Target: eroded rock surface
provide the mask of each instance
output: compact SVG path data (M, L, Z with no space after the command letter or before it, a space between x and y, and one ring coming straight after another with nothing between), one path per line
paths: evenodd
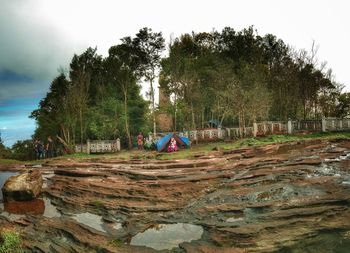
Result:
M291 143L224 151L216 151L204 157L198 157L194 160L162 161L139 161L107 160L75 161L46 164L41 170L46 180L42 195L45 199L45 215L26 215L9 219L6 215L0 215L0 226L12 226L21 230L27 252L160 252L206 252L294 252L348 252L350 245L350 140L325 141L315 140L305 142ZM156 246L162 242L154 242L142 245L141 237L149 232L156 233L162 240L167 233L173 238L169 246ZM182 229L195 227L199 233L194 240L182 240L172 236L173 231L158 235L161 229L179 230L178 234L187 235Z
M39 170L30 170L22 173L18 175L10 177L5 183L2 189L3 196L4 200L8 202L13 201L26 201L35 199L40 193L42 188L43 183L43 179Z

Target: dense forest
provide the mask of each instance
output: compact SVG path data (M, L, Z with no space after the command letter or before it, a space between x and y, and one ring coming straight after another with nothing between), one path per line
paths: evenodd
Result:
M294 49L272 34L261 36L251 27L238 31L226 26L221 32L217 31L185 34L173 39L166 45L162 33L144 27L133 37L125 37L116 45L111 46L106 57L97 54L97 48L89 48L81 54L73 56L68 70L62 70L52 82L48 93L40 102L38 109L32 112L31 117L36 120L38 126L33 137L45 139L49 136L58 136L68 144L83 143L88 139L110 139L121 138L124 145L132 148L133 138L139 132L148 133L157 131L156 117L159 110L171 113L174 123L174 130L203 128L209 120L215 119L223 126L235 126L244 127L256 121L270 120L309 119L325 117L343 117L348 115L350 100L349 93L342 93L342 85L336 82L331 70L317 59L317 46L313 43L310 51ZM167 106L159 109L155 100L155 90L160 86L171 99ZM141 96L141 85L148 85L147 99Z

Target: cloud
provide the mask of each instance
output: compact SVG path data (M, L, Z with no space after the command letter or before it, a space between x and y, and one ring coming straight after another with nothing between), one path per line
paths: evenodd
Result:
M49 23L38 11L36 1L16 1L1 1L0 30L1 35L0 40L0 70L9 70L19 74L29 76L35 79L46 79L50 78L57 73L57 68L61 65L67 65L78 45L74 45L74 41L68 41L63 31L59 31L56 26Z
M74 53L82 51L85 47L82 43L69 39L64 32L64 30L59 30L58 26L51 23L39 10L40 1L34 0L23 1L17 0L6 1L0 0L1 9L0 14L0 103L4 99L24 97L30 97L34 98L38 101L47 91L52 80L58 73L57 69L61 66L67 67ZM64 14L61 18L64 19Z

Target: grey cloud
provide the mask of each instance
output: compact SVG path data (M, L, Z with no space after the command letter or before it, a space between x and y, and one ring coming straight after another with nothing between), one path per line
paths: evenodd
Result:
M61 66L67 67L75 51L81 51L85 46L78 43L69 41L64 35L64 31L59 31L57 27L47 23L43 18L37 15L36 9L40 1L34 0L13 0L9 1L5 0L0 0L0 71L8 71L29 77L34 81L9 82L0 79L0 100L7 98L29 96L36 96L46 94L51 81L58 73L57 69ZM61 18L64 19L64 13Z

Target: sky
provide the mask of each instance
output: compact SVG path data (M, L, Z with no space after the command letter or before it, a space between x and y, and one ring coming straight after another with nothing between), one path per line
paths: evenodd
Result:
M179 0L175 1L159 0L130 0L126 1L106 0L0 0L0 132L6 146L11 146L15 141L30 138L36 127L35 122L28 117L48 91L51 81L58 73L60 67L67 69L74 53L79 54L89 47L97 47L99 54L106 56L110 46L118 44L121 37L134 36L142 27L149 27L156 31L161 31L167 41L184 33L220 30L227 26L240 30L253 25L260 35L273 34L295 48L310 50L313 40L319 45L318 58L320 62L327 62L327 67L332 69L337 81L345 85L345 91L350 91L350 79L348 68L350 37L346 24L350 24L349 3L345 0L292 0L240 0Z

